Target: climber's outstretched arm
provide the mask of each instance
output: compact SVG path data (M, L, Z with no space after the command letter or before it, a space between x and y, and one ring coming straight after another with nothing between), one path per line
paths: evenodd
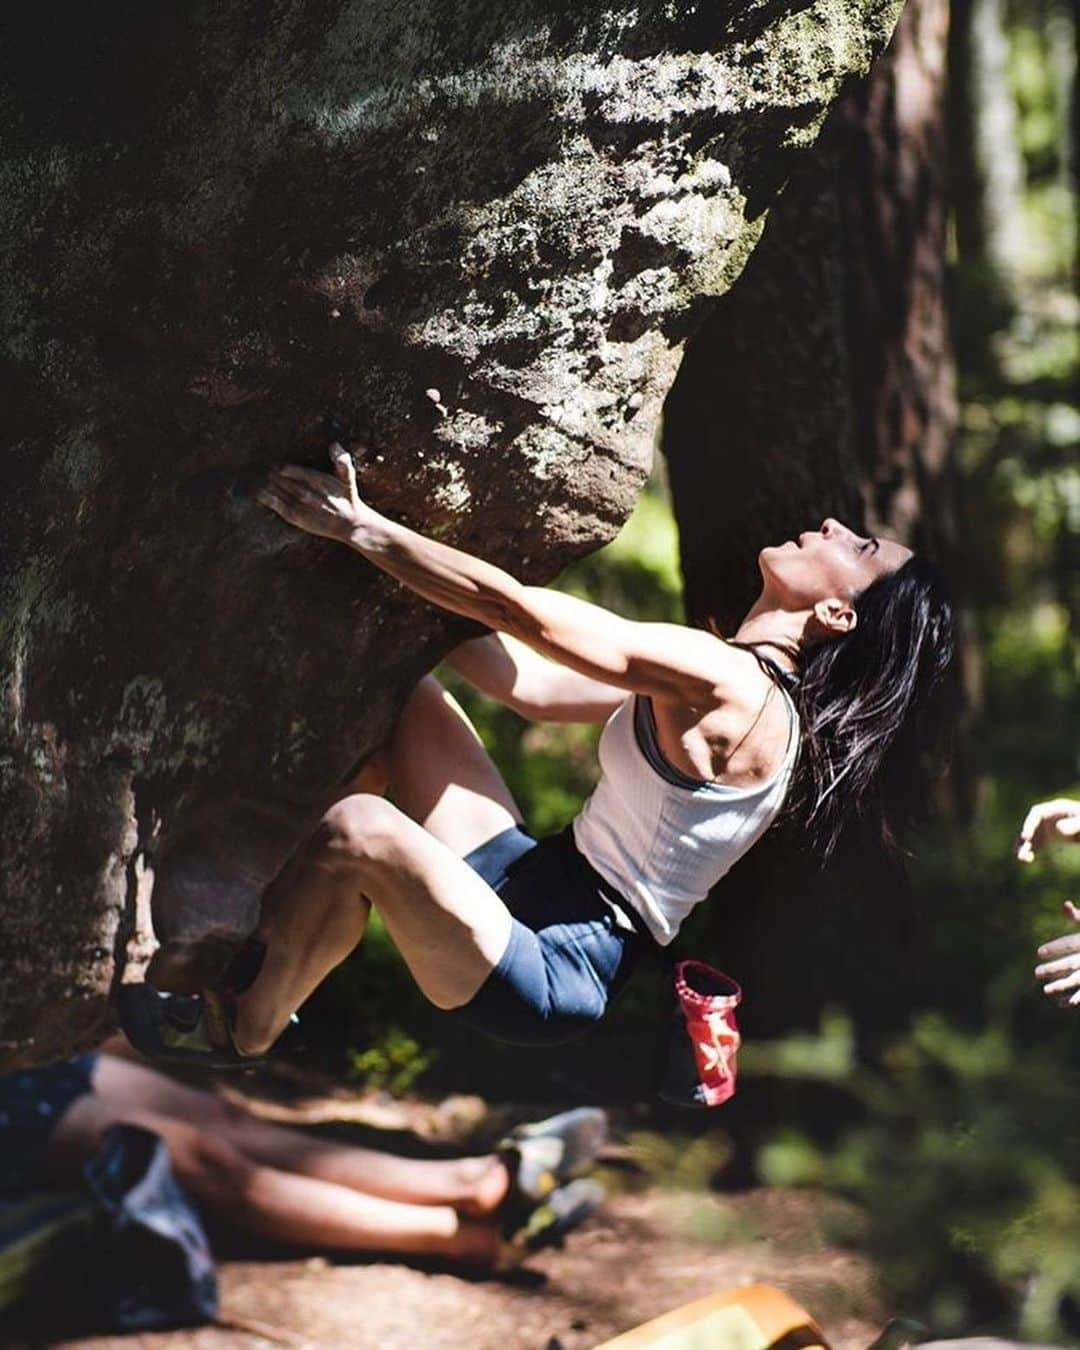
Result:
M610 684L590 678L542 656L524 643L506 634L495 633L460 644L447 658L447 663L473 687L529 720L550 722L603 723L626 698L626 691Z
M336 477L289 465L273 473L258 499L295 527L347 543L367 559L433 603L522 640L538 652L590 678L627 690L703 708L720 704L742 691L748 669L746 654L710 634L678 625L628 621L596 605L550 589L523 585L502 569L383 517L359 498L352 460L339 445L332 449Z

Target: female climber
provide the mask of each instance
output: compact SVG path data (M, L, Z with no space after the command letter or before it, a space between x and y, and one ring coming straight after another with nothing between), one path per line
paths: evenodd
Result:
M675 624L634 622L562 592L522 584L500 568L389 520L360 497L352 457L335 442L332 475L288 465L271 474L258 500L293 527L340 542L434 604L494 630L456 649L449 662L480 691L537 720L602 722L599 784L569 829L538 841L523 828L521 813L462 710L432 676L423 679L402 712L393 738L361 787L390 791L355 790L334 803L269 891L258 936L265 949L256 977L226 1001L172 998L132 985L124 1027L139 1046L155 1057L225 1067L263 1054L322 978L357 946L374 905L425 997L497 1038L519 1043L563 1040L600 1019L648 944L669 945L687 915L783 812L803 826L811 848L824 860L851 821L894 841L911 806L910 787L930 729L931 697L951 656L951 614L931 566L894 541L862 536L835 520L760 553L761 593L732 638Z

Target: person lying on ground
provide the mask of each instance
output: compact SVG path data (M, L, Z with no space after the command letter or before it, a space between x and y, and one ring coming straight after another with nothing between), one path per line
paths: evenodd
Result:
M443 1259L486 1270L506 1269L561 1238L597 1210L603 1194L596 1182L576 1176L592 1164L606 1139L606 1114L595 1108L582 1108L518 1129L492 1154L448 1160L414 1159L333 1141L261 1120L242 1108L175 1081L156 1070L107 1052L0 1077L0 1188L7 1190L36 1182L63 1184L78 1180L83 1164L96 1152L108 1127L121 1122L142 1126L164 1139L176 1178L208 1213L241 1229L288 1245L337 1252L364 1252Z
M1080 800L1059 798L1034 804L1029 810L1022 825L1017 846L1017 858L1024 862L1031 863L1045 844L1056 840L1080 845ZM1036 951L1040 961L1034 973L1043 986L1043 992L1061 1006L1080 1007L1080 931L1073 931L1044 944ZM1076 925L1080 925L1080 907L1068 900L1064 906L1065 915Z
M918 800L918 766L933 729L934 695L952 652L951 610L931 565L895 541L860 535L835 519L760 553L761 593L733 636L675 624L635 622L553 589L524 585L496 566L393 522L360 498L351 456L335 443L332 476L292 465L273 473L258 500L296 528L339 541L435 605L495 630L457 649L450 663L479 690L536 719L603 723L599 784L568 831L537 841L463 711L433 677L424 678L403 710L381 764L393 804L372 790L354 791L333 805L269 891L257 939L266 949L257 976L226 1010L211 996L199 1005L131 984L120 1013L127 1034L147 1054L226 1067L267 1051L302 1001L361 940L373 904L426 998L494 1037L521 1044L563 1041L599 1021L648 946L670 944L689 913L783 813L803 826L811 853L826 860L852 821L894 844Z

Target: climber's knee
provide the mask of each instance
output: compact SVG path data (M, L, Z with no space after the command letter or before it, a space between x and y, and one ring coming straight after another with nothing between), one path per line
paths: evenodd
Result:
M405 707L404 715L430 708L441 708L446 696L446 692L440 680L431 673L421 678L410 695Z
M412 824L397 808L381 797L360 792L345 798L334 805L322 818L316 836L316 845L324 861L332 866L359 870L389 861L397 854L403 831Z
M196 994L208 988L216 988L221 984L237 951L238 941L234 939L223 939L211 934L196 942L174 940L162 942L151 958L146 971L146 981L159 990L185 994Z

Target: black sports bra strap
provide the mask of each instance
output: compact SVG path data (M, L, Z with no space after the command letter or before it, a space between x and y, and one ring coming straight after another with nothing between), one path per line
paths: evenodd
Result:
M751 653L767 675L778 683L789 692L797 688L799 680L797 672L787 671L774 659L762 653L758 648L757 644L740 642L728 639L729 645L736 646Z

